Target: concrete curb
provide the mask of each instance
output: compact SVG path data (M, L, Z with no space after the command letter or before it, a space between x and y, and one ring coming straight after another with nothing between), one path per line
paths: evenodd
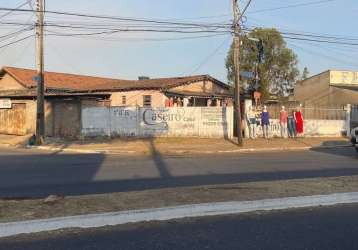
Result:
M199 217L219 215L223 215L238 214L256 211L265 211L322 206L328 206L340 204L358 203L358 192L352 193L339 193L327 195L321 195L283 198L252 201L225 202L188 205L172 207L158 208L127 211L108 213L55 218L38 220L27 221L6 223L0 223L0 237L5 237L14 236L20 234L25 234L72 228L95 228L99 227L120 225L129 223L133 223L153 221L161 221L194 217Z
M57 147L51 146L33 146L27 145L26 148L30 149L34 149L52 151L68 152L79 153L90 154L94 154L107 153L107 151L105 150L93 150L79 149L73 148L75 149Z
M286 151L310 150L313 149L326 149L348 147L352 147L349 145L338 145L334 146L316 146L294 147L285 147L263 148L248 148L232 150L209 150L205 151L197 150L169 150L160 153L169 154L182 154L186 153L199 154L204 154L227 153L238 153L261 152ZM141 151L119 150L91 150L72 148L65 148L50 146L26 146L26 148L52 151L69 152L75 153L94 154L120 155L123 154L143 154L146 153Z

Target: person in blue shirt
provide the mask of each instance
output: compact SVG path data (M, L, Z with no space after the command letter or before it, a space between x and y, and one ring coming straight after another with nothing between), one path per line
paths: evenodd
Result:
M269 137L269 123L270 125L269 116L269 112L267 110L267 106L264 106L263 110L261 114L261 124L263 128L263 134L264 138L268 139Z

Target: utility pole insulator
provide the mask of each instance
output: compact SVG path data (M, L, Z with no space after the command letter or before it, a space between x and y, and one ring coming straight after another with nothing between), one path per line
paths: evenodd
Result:
M234 75L235 83L235 95L234 93L235 101L235 112L237 133L238 145L243 147L242 128L241 110L240 95L240 23L238 9L238 2L237 0L233 0L233 5L234 23L233 21L234 36L233 40L234 46L234 51L233 55L234 59L234 69L235 77Z
M36 144L39 145L43 144L45 136L45 123L44 100L44 42L44 0L37 0L36 5L37 20L36 25L36 58L37 78L36 76L37 84L37 103L36 124Z

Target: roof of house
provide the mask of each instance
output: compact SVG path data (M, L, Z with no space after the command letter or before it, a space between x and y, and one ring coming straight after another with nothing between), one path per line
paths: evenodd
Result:
M76 92L86 92L109 91L122 91L146 89L162 89L164 90L183 85L204 80L210 80L224 88L229 88L228 85L208 75L203 75L154 79L136 80L125 80L108 78L89 76L51 72L45 72L45 86L47 90L52 89ZM0 74L4 75L6 73L10 75L26 88L36 88L36 80L35 78L37 74L35 70L10 67L3 67Z
M107 98L110 97L110 93L106 92L69 92L59 91L49 90L44 93L46 97L61 97L59 96L68 97L76 97L80 96L95 97ZM32 99L37 97L37 91L34 87L33 89L15 90L4 90L0 91L0 98L28 98Z
M203 97L207 98L216 97L224 97L231 96L228 94L213 93L203 92L185 91L170 91L170 90L165 92L166 94L176 96L187 96L203 98Z

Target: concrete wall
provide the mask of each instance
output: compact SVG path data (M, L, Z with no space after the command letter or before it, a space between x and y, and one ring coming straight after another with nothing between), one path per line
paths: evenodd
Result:
M346 133L347 128L345 120L304 120L304 136L309 137L329 137L327 136L337 137L341 136ZM279 120L275 119L270 119L269 134L272 137L281 137L280 130L280 125ZM263 135L261 126L257 126L257 135L261 136Z
M167 98L161 91L155 90L139 90L135 91L116 92L111 95L111 106L136 106L143 107L143 95L152 95L152 107L158 108L159 107L165 107L165 101ZM216 84L211 81L201 81L169 89L169 91L186 91L195 93L195 92L199 93L218 94L230 94L230 91ZM122 104L122 98L124 95L126 98L126 104Z
M152 109L128 107L113 107L109 108L105 107L98 107L94 108L84 108L82 111L82 135L87 136L110 136L133 137L150 137L154 136L163 137L196 137L231 138L233 134L233 111L232 107L224 108L209 107L209 108L194 107L176 108L160 108Z
M111 106L138 106L142 107L143 105L143 97L144 95L148 95L152 96L152 107L164 107L165 103L165 98L166 98L164 94L157 90L141 90L137 91L116 92L111 95ZM122 104L122 96L126 96L126 104Z
M329 71L327 71L303 81L296 84L294 91L294 101L298 101L306 106L313 105L327 106L329 102L330 94L331 90L329 84L330 80L330 76Z
M329 91L329 97L327 101L329 105L341 105L342 107L347 104L358 104L358 88L355 90L340 88L341 87L330 86Z
M328 107L340 105L342 107L347 104L358 104L358 89L349 89L344 87L344 84L348 82L349 83L354 80L351 75L352 79L344 80L345 79L342 75L342 72L332 71L327 71L320 74L307 79L299 83L295 87L294 96L294 100L301 102L305 106L315 106ZM337 83L341 80L342 82L341 84Z
M230 91L227 89L223 88L220 86L216 84L211 81L199 81L201 82L191 83L193 84L183 85L175 88L169 89L172 91L185 91L202 93L221 94L230 94Z

